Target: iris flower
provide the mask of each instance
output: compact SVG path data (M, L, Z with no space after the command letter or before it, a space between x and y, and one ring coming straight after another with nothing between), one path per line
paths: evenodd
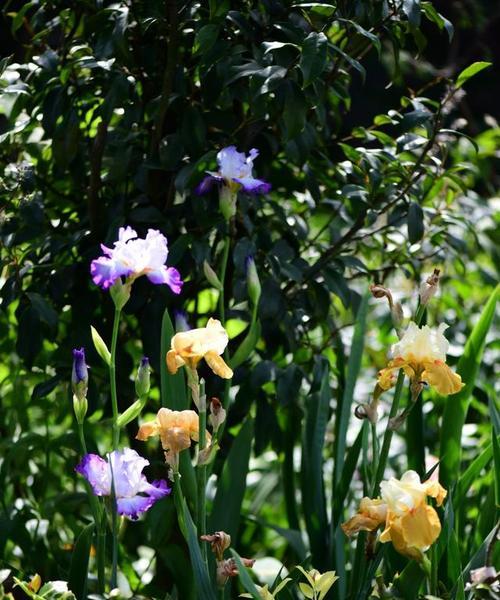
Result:
M191 444L191 440L195 441L199 441L199 416L195 411L191 410L176 411L165 408L161 408L158 412L155 420L147 422L140 426L136 439L144 441L153 436L160 436L161 443L165 453L166 462L172 466L177 470L179 453L183 450L189 448ZM206 435L207 442L210 443L211 436L207 430Z
M222 183L233 191L237 191L241 188L248 193L261 194L269 193L271 185L265 181L254 178L252 174L253 162L259 153L258 149L252 148L247 156L243 153L238 152L235 146L230 146L224 148L217 153L217 162L219 168L217 172L207 171L208 176L204 178L197 188L197 193L202 194L207 193L215 182Z
M104 255L92 261L91 266L91 273L94 283L106 290L122 277L126 277L130 282L145 274L153 284L167 284L176 295L180 293L183 282L178 271L172 267L166 267L165 263L168 255L167 238L157 230L149 229L145 239L139 238L135 230L128 226L119 228L119 236L112 249L102 245L101 246Z
M446 363L446 354L449 344L442 332L448 327L443 323L436 329L428 326L418 327L414 322L410 322L407 330L401 340L392 347L392 358L386 367L379 372L378 385L382 390L386 390L393 386L395 382L397 371L402 368L406 375L414 382L425 382L432 386L440 395L447 395L454 394L460 391L464 385L459 375L452 371Z
M171 489L165 480L155 480L150 484L142 473L144 468L149 465L149 461L140 456L137 452L129 448L120 451L114 451L107 455L107 461L95 454L86 454L76 468L76 471L85 477L91 486L95 496L111 496L113 483L114 487L118 513L135 520L158 500L171 493Z
M170 373L175 374L180 367L185 365L192 369L196 369L201 359L205 360L214 373L225 379L229 379L233 376L233 372L221 357L228 343L228 334L218 319L210 318L206 327L180 332L174 335L171 340L171 347L166 356L167 367Z
M441 525L436 510L431 506L427 504L427 497L434 497L438 506L442 504L447 494L446 490L436 481L428 480L422 484L417 472L409 470L399 480L392 478L381 483L381 498L373 499L366 497L362 499L357 514L341 526L348 537L360 531L374 531L383 525L384 528L378 539L383 543L391 541L398 552L410 558L421 560L425 551L435 542L441 532Z

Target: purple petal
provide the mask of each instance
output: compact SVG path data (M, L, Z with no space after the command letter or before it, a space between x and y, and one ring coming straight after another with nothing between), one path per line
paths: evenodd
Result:
M120 515L129 517L133 520L138 519L141 514L149 509L156 502L155 498L148 496L140 496L139 495L129 498L121 498L117 499L117 511Z
M271 184L268 183L262 180L256 179L252 177L246 177L244 178L234 178L234 182L235 181L241 185L246 192L253 194L264 194L268 193L271 189Z
M170 288L175 294L180 294L183 283L179 272L175 268L162 266L161 268L147 273L147 276L150 281L155 284L167 284Z
M129 268L116 262L112 258L100 257L91 262L90 270L94 283L104 289L107 289L112 286L117 279L122 276L128 276L134 271Z
M109 467L106 461L99 456L94 454L86 454L75 469L79 473L85 477L91 486L95 495L100 496L110 495L111 489L111 480Z
M194 192L198 195L203 195L209 192L215 182L220 179L208 174L196 187Z
M145 489L141 490L157 500L162 498L170 494L172 490L171 486L169 484L166 480L155 480Z

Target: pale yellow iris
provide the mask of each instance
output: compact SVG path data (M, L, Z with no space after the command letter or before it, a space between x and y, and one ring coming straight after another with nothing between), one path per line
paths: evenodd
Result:
M432 386L440 395L450 395L458 392L464 387L460 376L451 370L446 363L446 353L448 349L448 342L442 332L448 327L442 323L437 329L426 326L420 328L412 321L403 337L392 349L393 358L386 367L379 372L378 385L383 390L389 389L395 382L398 369L403 369L405 373L413 382L425 382Z
M385 526L379 538L382 543L391 541L398 552L413 559L421 560L425 551L435 542L441 531L441 525L437 513L433 507L427 504L427 497L434 497L438 506L442 504L447 494L446 490L436 481L428 481L421 483L418 474L414 471L407 471L399 481L395 477L381 483L381 499L362 498L358 513L348 521L341 526L348 537L362 530L367 531L374 531L381 526Z
M137 434L136 439L144 441L153 436L159 435L163 449L164 449L166 462L175 467L178 462L178 455L181 451L190 447L192 441L199 441L199 415L193 410L174 411L167 408L161 408L158 412L155 420L145 423L141 425ZM211 437L208 431L205 434L209 444Z
M171 342L171 348L166 357L167 366L170 373L175 374L179 367L186 366L195 370L201 359L205 360L215 374L225 379L229 379L233 376L233 372L221 357L228 343L228 335L220 321L210 318L206 327L194 329L178 333L173 336Z

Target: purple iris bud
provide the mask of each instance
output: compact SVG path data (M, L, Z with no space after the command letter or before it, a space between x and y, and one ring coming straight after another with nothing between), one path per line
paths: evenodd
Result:
M252 174L253 162L260 152L256 148L252 148L247 156L243 153L238 152L235 146L229 146L221 150L217 155L217 161L219 169L217 172L207 171L209 177L205 177L195 190L199 194L203 194L208 192L214 182L223 182L226 186L237 190L240 186L244 191L254 194L264 194L269 192L271 188L270 184L262 180L254 178Z
M140 515L148 510L157 501L171 493L171 488L166 480L156 480L150 483L142 473L144 468L149 465L149 461L140 456L137 452L129 448L118 451L114 451L108 454L106 460L95 454L89 454L85 455L75 470L86 478L96 496L111 496L113 483L117 506L117 512L121 515L126 516L133 520L138 519Z
M73 349L73 356L72 379L71 377L73 393L80 400L86 397L88 386L88 370L85 358L85 351L83 347L79 349Z
M73 349L73 363L72 380L75 384L79 383L83 381L88 381L88 371L85 358L85 351L83 347L79 349Z
M167 238L157 230L149 229L146 238L138 238L135 230L128 226L120 228L118 240L114 243L112 248L101 245L103 255L92 261L90 270L94 283L104 289L108 289L122 277L130 278L130 282L145 274L153 284L167 284L176 295L180 293L183 283L179 272L173 267L166 267L165 263L168 255Z
M174 310L175 328L176 332L188 331L190 328L187 317L187 313L183 310Z

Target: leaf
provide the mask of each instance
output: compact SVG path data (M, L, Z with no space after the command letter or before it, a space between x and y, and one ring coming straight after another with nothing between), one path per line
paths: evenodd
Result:
M460 374L465 385L459 393L446 397L445 406L442 422L440 452L440 479L445 488L450 487L458 477L461 457L461 436L476 378L482 358L486 337L494 317L496 304L500 291L500 283L493 292L469 337L457 366L457 373Z
M313 599L314 597L314 590L307 584L303 582L298 583L300 590L305 597L309 599Z
M308 106L303 93L297 85L291 81L287 81L285 91L285 100L283 118L286 129L286 135L287 139L291 139L295 137L304 129L306 120L306 114Z
M203 263L203 268L204 274L207 280L216 290L221 291L223 288L222 284L219 279L217 275L208 262L205 260Z
M137 400L126 409L123 413L118 416L117 423L119 428L123 427L139 416L147 401L147 396Z
M216 600L206 565L203 560L199 545L197 531L188 508L179 488L174 488L174 497L181 530L187 542L197 590L197 600ZM177 486L178 482L173 485Z
M340 406L340 413L337 408L337 420L336 427L334 477L334 481L335 487L340 483L344 462L348 424L351 416L351 408L357 379L360 373L366 327L366 321L368 309L369 294L365 294L362 300L356 315L356 324L353 337L347 367L346 380Z
M224 531L230 535L232 539L236 539L240 520L242 503L246 488L246 480L248 471L251 447L253 440L254 424L252 418L247 418L236 437L230 450L217 484L217 491L214 499L213 506L209 521L209 531Z
M326 66L327 52L327 39L324 33L311 32L305 39L303 44L300 65L304 80L304 87L306 87L316 79L322 72Z
M166 355L171 346L171 339L174 334L174 329L168 312L168 308L166 308L163 315L161 331L160 368L161 386L161 403L163 407L167 407L176 410L183 410L188 408L188 404L184 374L184 370L180 369L175 375L169 373L166 366Z
M331 15L336 9L335 5L329 4L325 4L317 2L306 2L304 3L299 3L295 4L290 8L297 8L308 9L312 12L314 12L322 16L326 16L327 17Z
M94 346L97 352L104 362L109 366L111 361L111 355L109 350L106 344L100 335L95 328L91 325L91 333Z
M411 244L416 243L421 240L424 234L424 215L423 210L419 204L415 202L411 202L408 210L407 221L408 237Z
M78 600L84 600L86 596L87 580L91 546L95 524L91 523L84 528L80 534L77 540L72 553L70 569L68 577L68 587L75 595Z
M344 22L349 24L353 26L358 33L363 36L370 40L373 45L376 49L379 55L381 51L381 42L379 38L373 33L367 30L360 25L354 21L347 19L341 18L336 19L340 22Z
M363 82L363 84L366 78L366 70L360 62L349 55L340 48L334 44L331 44L331 47L338 53L347 61L349 65L355 69L360 73Z
M261 330L260 322L257 320L252 322L247 334L231 358L229 362L232 369L236 369L240 365L248 358L255 348L260 338Z
M327 542L328 526L325 501L325 494L323 476L323 450L331 396L329 381L329 366L325 359L316 361L313 385L308 401L303 434L301 472L303 510L314 564L320 569L327 558Z
M236 563L238 572L238 576L245 590L250 593L251 597L256 600L260 600L261 598L260 594L249 573L248 569L244 566L238 553L234 550L230 549L233 558Z
M458 76L455 83L455 87L459 88L470 79L480 72L489 67L492 66L492 62L479 61L475 62L462 71Z
M408 21L412 27L419 27L421 14L420 9L420 0L403 0L402 9L408 19Z
M493 455L493 448L490 443L474 460L460 477L457 484L455 493L453 497L454 506L456 509L465 498L472 484L478 477L480 473L489 463Z

